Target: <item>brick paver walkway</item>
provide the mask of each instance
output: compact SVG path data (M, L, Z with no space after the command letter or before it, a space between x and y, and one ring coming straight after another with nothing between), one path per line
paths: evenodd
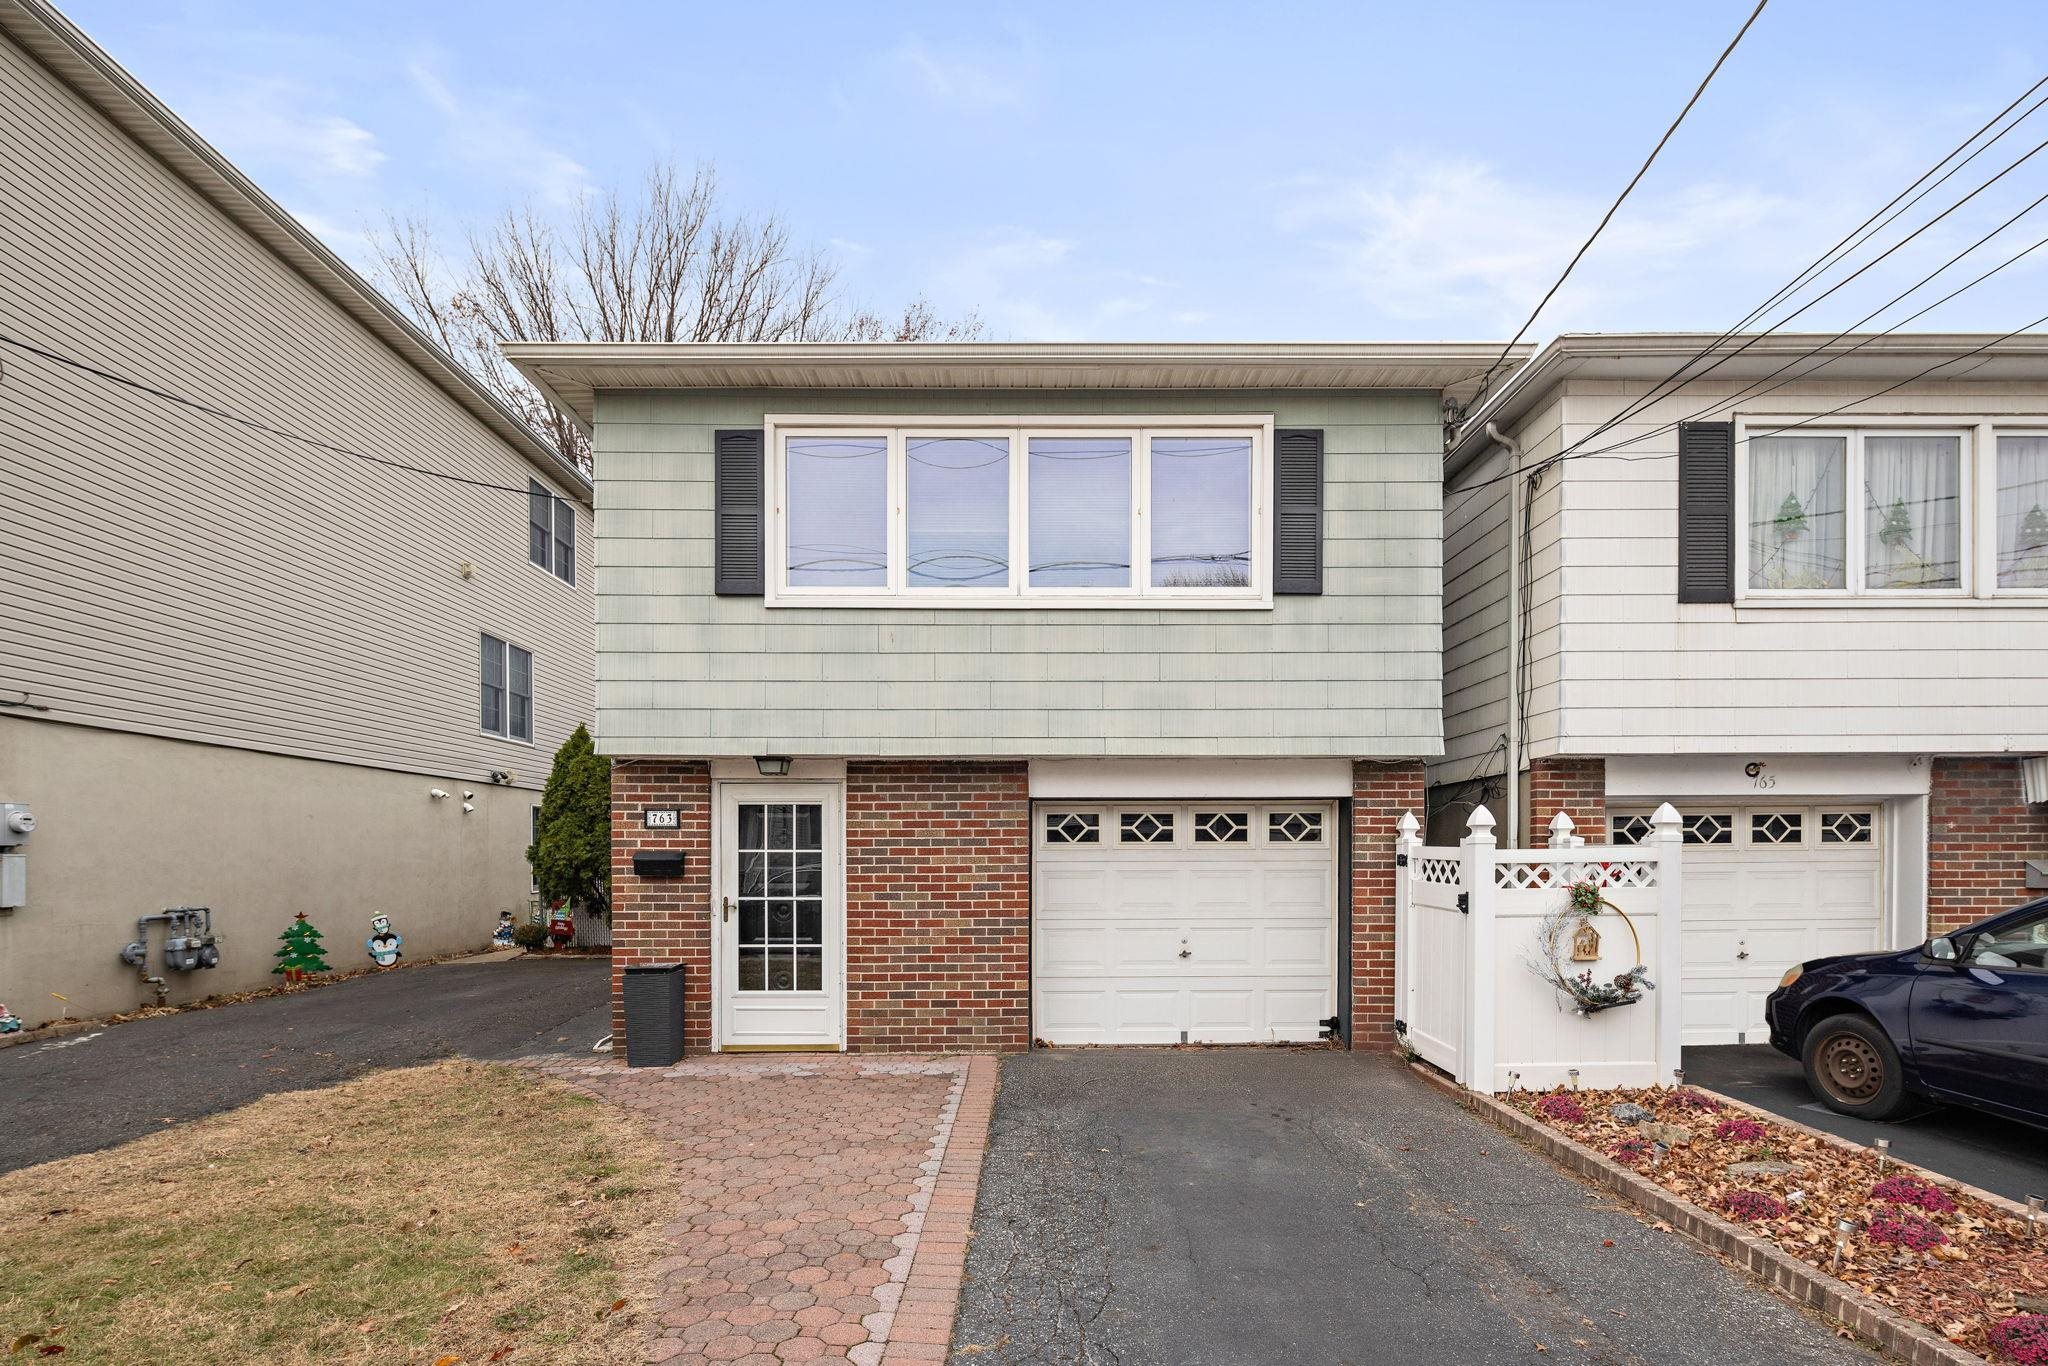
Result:
M670 1069L627 1069L620 1063L546 1058L535 1066L602 1099L630 1109L662 1139L684 1199L682 1216L665 1230L670 1251L659 1263L650 1361L683 1364L734 1361L750 1366L798 1362L890 1363L944 1360L964 1266L966 1241L995 1082L993 1058L869 1058L847 1054L796 1057L692 1059Z

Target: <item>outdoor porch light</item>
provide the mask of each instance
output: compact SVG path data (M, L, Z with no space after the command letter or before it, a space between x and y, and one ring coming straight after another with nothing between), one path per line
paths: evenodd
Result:
M757 771L763 777L780 777L789 775L792 760L786 756L763 755L756 758Z

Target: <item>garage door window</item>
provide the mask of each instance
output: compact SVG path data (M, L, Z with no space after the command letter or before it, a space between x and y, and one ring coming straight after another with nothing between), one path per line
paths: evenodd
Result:
M1047 812L1044 818L1045 842L1049 844L1100 844L1100 816L1093 812Z
M1268 815L1268 838L1271 843L1302 844L1320 843L1323 838L1323 813L1315 810L1275 811Z
M1822 844L1859 844L1872 842L1872 818L1869 812L1823 812L1820 821L1820 836Z
M1797 812L1757 812L1750 815L1751 844L1764 845L1800 844L1803 831L1803 815Z
M1119 826L1121 842L1125 844L1173 844L1175 831L1175 817L1172 811L1122 812Z
M1197 813L1194 818L1194 839L1197 844L1243 844L1249 842L1249 811L1210 811Z
M1683 843L1689 846L1707 846L1799 849L1817 842L1820 846L1867 845L1875 841L1875 813L1870 809L1852 810L1822 808L1802 810L1771 810L1740 812L1701 812L1683 816ZM1653 829L1648 813L1628 812L1610 815L1611 842L1619 847L1643 844L1651 838Z

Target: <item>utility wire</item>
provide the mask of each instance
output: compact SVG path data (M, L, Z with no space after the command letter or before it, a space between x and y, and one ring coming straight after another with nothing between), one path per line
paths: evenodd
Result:
M1696 351L1646 393L1595 427L1581 441L1590 441L1629 418L1676 387L1705 375L1687 375L1690 368L1734 337L1835 263L1907 212L2048 103L2048 94L1916 194L1912 193L2048 82L2044 75L1814 261L1747 314ZM1787 316L1767 331L1775 331L1791 319ZM1903 205L1899 204L1909 195L1914 196Z
M1481 398L1492 377L1506 361L1513 348L1527 332L1620 208L1702 96L1714 77L1764 10L1768 0L1758 0L1757 5L1725 48L1634 175L1611 204L1594 229L1482 378Z
M528 497L532 490L458 475L367 453L279 427L166 390L0 332L0 341L25 353L123 387L254 431L315 449L388 468L476 488Z

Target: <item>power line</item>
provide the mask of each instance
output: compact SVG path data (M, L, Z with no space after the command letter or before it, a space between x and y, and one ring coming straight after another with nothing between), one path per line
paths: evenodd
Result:
M1703 95L1708 86L1763 11L1769 0L1759 0L1755 8L1700 82L1691 97L1673 120L1634 175L1611 204L1594 229L1519 329L1503 348L1502 352L1482 378L1481 393L1518 343L1552 299L1636 186L1644 177L1662 150Z
M2047 94L1905 203L1899 203L2048 82L2045 75L2004 107L1794 277L1716 337L1685 359L1671 374L1658 381L1646 393L1595 427L1581 441L1591 441L1663 396L1666 387L1702 377L1720 364L1696 375L1685 374L1692 367L1848 253L1854 250L1916 205L2048 103ZM1775 332L1798 314L1791 314L1771 326L1764 335ZM1910 241L1918 232L1901 241Z
M0 341L25 353L123 387L254 431L315 449L400 471L481 489L530 496L531 489L467 477L362 452L338 444L285 429L169 391L0 332Z

